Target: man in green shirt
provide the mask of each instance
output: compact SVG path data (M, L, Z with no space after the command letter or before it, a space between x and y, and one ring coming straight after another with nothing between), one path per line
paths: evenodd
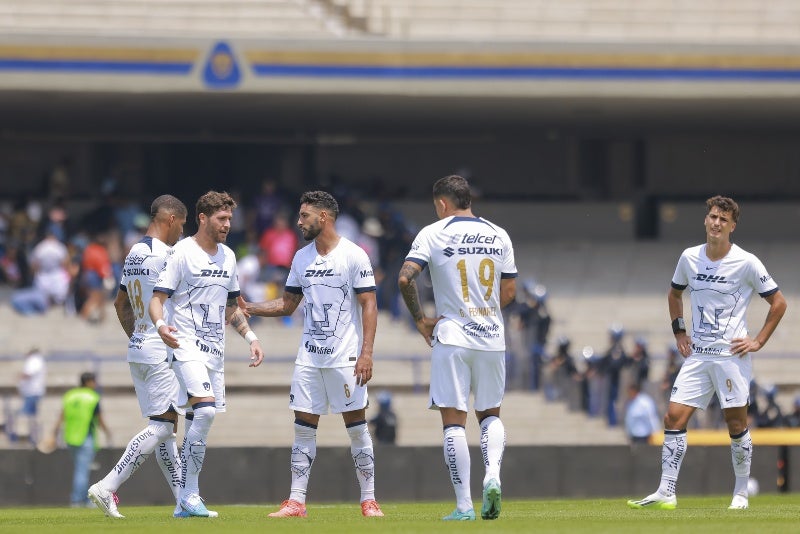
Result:
M109 443L111 439L110 431L101 415L99 402L100 396L96 390L97 385L95 375L90 372L85 372L80 377L80 387L74 388L67 391L62 398L62 409L54 431L56 437L63 424L63 438L72 453L74 461L74 470L71 497L71 507L82 507L90 505L87 496L91 466L94 459L95 453L99 446L96 433L97 426L103 429Z

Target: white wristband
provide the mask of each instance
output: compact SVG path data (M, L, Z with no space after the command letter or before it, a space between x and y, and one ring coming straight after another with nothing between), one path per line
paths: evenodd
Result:
M251 330L249 331L248 331L244 338L250 345L251 343L258 340L258 338L255 333Z
M162 319L158 319L155 324L157 331L163 326L166 326L166 322Z

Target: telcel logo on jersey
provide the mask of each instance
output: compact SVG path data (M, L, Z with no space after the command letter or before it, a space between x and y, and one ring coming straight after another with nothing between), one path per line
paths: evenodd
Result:
M202 269L199 276L203 277L224 278L229 278L230 276L226 270L216 269Z
M497 235L484 235L480 233L474 234L452 235L448 242L448 245L468 244L469 245L477 244L488 245L494 244L498 237ZM469 255L473 254L502 256L502 247L473 246L467 247L458 247L454 250L448 246L445 250L445 255L449 257L456 253L460 255Z
M701 282L716 283L724 284L733 283L726 280L726 276L708 275L700 273L697 273L693 279Z
M304 347L309 354L313 354L328 355L333 354L335 349L334 347L322 347L314 345L307 341L304 343Z
M147 257L145 256L140 256L137 255L133 256L128 256L125 260L125 266L130 265L134 266L136 265L140 265L145 261Z

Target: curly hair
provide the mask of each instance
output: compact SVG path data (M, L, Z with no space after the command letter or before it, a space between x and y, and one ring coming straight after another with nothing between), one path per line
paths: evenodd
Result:
M236 208L237 204L233 198L226 192L209 191L201 196L196 203L196 221L199 225L199 214L204 214L209 218L215 213L222 210L232 210Z
M304 193L303 193L300 199L300 204L308 204L318 209L327 211L330 216L335 220L338 218L339 210L338 202L336 200L332 195L324 191L309 191Z
M713 207L717 207L721 212L731 213L731 218L734 223L738 222L739 214L740 213L738 204L732 198L716 195L706 200L707 212L708 214Z

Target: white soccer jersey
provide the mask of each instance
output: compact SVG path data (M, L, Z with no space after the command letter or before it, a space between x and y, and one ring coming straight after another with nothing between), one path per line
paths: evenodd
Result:
M134 331L129 340L127 355L127 362L152 364L163 362L167 357L167 350L148 314L148 308L155 285L166 264L167 259L172 253L172 249L160 240L146 235L142 240L134 244L125 259L119 289L127 294L134 316ZM169 308L165 309L165 319L169 319L172 304L168 304Z
M376 290L373 268L365 251L344 237L340 237L340 241L334 249L324 256L318 253L314 241L295 253L284 290L304 296L304 324L302 342L297 353L296 364L321 368L353 366L359 356L363 338L362 311L355 294Z
M713 263L706 255L706 244L686 249L681 255L672 279L672 287L681 290L689 288L691 307L691 325L687 322L688 333L691 337L693 354L702 359L712 359L731 356L730 347L732 339L748 336L745 316L747 307L754 291L764 298L778 291L778 286L757 257L734 244L726 256Z
M237 298L240 293L237 274L235 253L224 244L217 245L217 254L207 254L192 237L181 240L176 244L164 270L154 289L168 294L173 302L173 317L171 323L178 328L176 333L180 346L173 351L174 358L181 361L203 361L209 369L220 371L224 370L225 322L225 309L228 298Z
M423 228L416 237L406 259L430 270L437 315L444 318L437 324L435 335L439 342L451 345L489 351L505 351L504 323L500 303L500 278L512 278L517 276L512 243L506 231L500 227L480 217L463 217L449 216Z

